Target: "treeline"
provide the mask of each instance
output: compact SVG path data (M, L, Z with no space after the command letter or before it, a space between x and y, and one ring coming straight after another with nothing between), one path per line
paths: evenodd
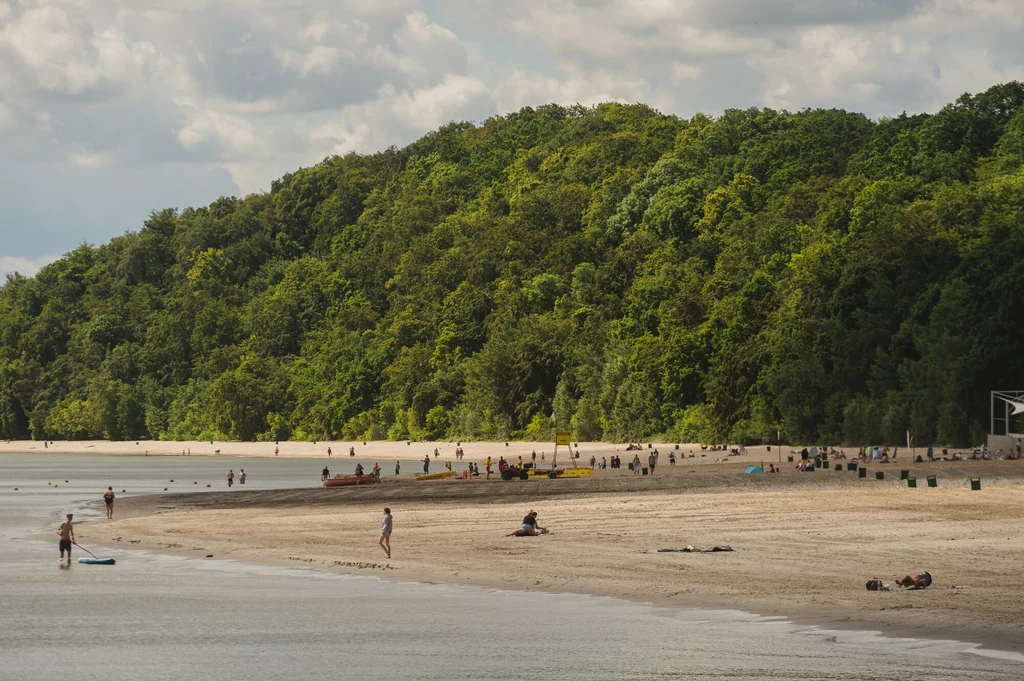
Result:
M1024 388L1024 84L1010 83L956 101L935 114L873 120L840 110L727 110L720 118L664 116L643 105L541 106L476 124L452 123L403 149L333 158L275 181L269 193L219 199L208 207L155 212L141 229L98 247L83 245L30 278L12 275L0 291L0 435L13 438L310 439L549 438L552 414L580 440L775 441L846 443L902 442L909 429L920 443L963 445L979 441L987 429L989 389Z

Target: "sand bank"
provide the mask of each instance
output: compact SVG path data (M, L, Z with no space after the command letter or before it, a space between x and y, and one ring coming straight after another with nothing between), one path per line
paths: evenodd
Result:
M1024 517L1024 462L960 462L920 467L915 474L938 474L940 487L909 489L897 480L863 480L848 472L744 476L733 463L728 469L680 466L654 478L635 478L624 471L604 471L590 480L472 481L417 482L387 480L378 487L172 495L118 501L118 513L135 517L80 526L80 540L263 563L300 565L401 580L420 580L505 588L595 594L670 605L740 609L858 628L875 628L906 635L926 634L969 640L1018 651L1024 649L1024 592L1017 577L1024 555L1020 526ZM874 576L892 584L898 576L928 569L936 581L931 589L913 592L868 592L863 584ZM376 543L382 506L394 509L393 560L387 561ZM506 538L531 508L554 534L536 538ZM732 553L658 553L657 548L733 546ZM987 480L981 491L971 491L966 480L978 474Z

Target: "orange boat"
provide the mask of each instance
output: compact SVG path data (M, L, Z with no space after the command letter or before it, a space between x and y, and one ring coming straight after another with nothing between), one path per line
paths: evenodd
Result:
M376 483L375 479L373 475L369 475L355 476L356 475L344 476L338 475L332 478L323 478L324 487L337 487L363 485L371 485Z

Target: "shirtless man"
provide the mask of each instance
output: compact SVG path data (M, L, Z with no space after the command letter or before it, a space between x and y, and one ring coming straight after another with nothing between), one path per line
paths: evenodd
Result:
M66 521L61 525L57 532L60 537L59 543L60 557L60 562L63 562L64 554L66 550L68 558L67 564L71 565L71 547L75 540L72 521L73 514L68 513L66 517Z
M106 519L112 519L113 504L115 497L112 487L108 487L108 490L104 492L103 497L104 502L106 510Z

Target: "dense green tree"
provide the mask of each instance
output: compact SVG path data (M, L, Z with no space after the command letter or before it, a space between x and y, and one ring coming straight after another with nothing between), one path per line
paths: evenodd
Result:
M922 443L966 444L982 437L990 390L1021 387L1024 376L1024 85L1009 83L963 97L936 113L880 119L837 110L778 111L753 108L682 120L640 105L540 106L479 123L451 122L403 149L332 158L277 179L268 193L218 199L208 207L155 211L139 229L97 247L83 245L29 278L12 274L0 290L0 436L40 438L531 438L549 440L556 428L570 427L576 439L638 440L658 436L689 440L902 442L908 430Z

